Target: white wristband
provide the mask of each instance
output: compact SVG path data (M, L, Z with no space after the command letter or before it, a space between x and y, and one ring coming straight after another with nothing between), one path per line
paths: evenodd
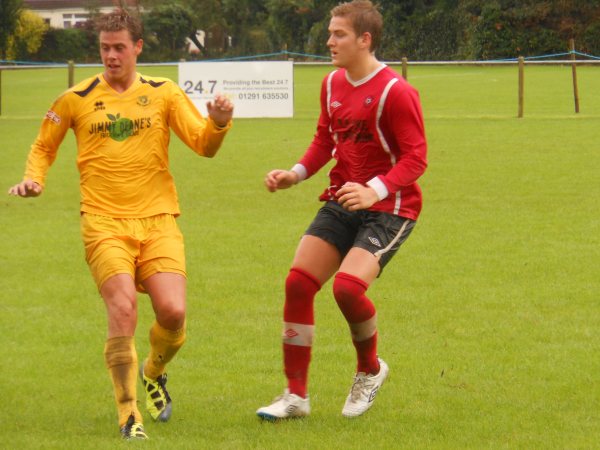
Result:
M389 191L385 185L378 177L374 177L365 184L375 190L379 200L383 200L384 199L389 195Z
M306 179L307 177L307 172L306 167L301 164L297 163L289 170L295 172L298 176L297 184Z

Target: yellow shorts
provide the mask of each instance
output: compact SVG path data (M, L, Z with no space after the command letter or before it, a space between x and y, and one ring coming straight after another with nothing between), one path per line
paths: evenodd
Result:
M117 274L126 273L131 275L139 292L146 292L141 284L143 280L156 273L164 272L175 273L185 276L185 258L183 236L172 214L162 214L142 219L118 219L86 213L81 214L81 231L88 265L98 288L109 278Z

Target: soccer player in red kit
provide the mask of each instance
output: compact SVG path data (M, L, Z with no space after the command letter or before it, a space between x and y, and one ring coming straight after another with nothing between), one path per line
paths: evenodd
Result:
M377 316L374 304L366 295L367 289L412 231L421 210L422 196L417 180L426 170L426 140L418 92L395 72L376 59L375 52L381 40L382 16L370 1L356 0L335 6L331 12L328 44L335 70L323 80L320 99L321 109L316 135L300 161L290 170L273 170L265 177L265 185L270 192L291 187L313 175L333 158L336 163L329 173L329 185L319 197L324 204L300 241L285 286L283 341L284 369L288 384L284 392L271 405L257 409L257 415L263 419L272 420L309 415L310 411L307 382L314 328L313 299L324 283L334 275L333 295L349 326L357 357L357 367L354 381L341 413L347 417L359 416L371 407L376 394L386 378L389 368L377 353Z

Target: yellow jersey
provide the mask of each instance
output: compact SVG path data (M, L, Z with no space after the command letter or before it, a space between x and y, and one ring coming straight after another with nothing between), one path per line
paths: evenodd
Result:
M38 135L31 148L26 164L25 179L31 179L44 187L47 172L56 157L57 151L68 129L73 128L77 143L77 164L80 175L81 211L116 218L142 218L164 213L179 215L179 205L175 185L169 169L168 149L171 128L182 141L200 155L211 157L217 152L231 123L220 129L210 118L204 118L185 94L174 82L165 78L151 78L138 74L134 83L123 94L113 90L101 74L83 81L65 92L54 102L43 121Z

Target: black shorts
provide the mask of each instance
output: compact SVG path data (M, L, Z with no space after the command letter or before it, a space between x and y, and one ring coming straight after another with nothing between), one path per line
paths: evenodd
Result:
M328 201L318 212L305 234L318 237L335 246L343 259L352 247L362 248L379 257L379 263L381 270L387 264L410 234L416 222L413 220L387 213L364 210L349 212L336 202Z

